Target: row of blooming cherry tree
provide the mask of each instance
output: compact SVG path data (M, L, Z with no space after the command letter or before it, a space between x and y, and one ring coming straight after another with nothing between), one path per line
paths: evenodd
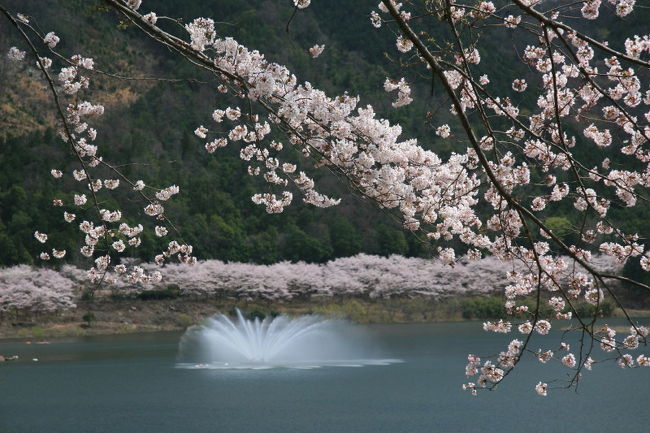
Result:
M0 269L0 314L10 312L19 312L24 311L40 313L50 313L68 309L75 308L77 282L61 273L53 270L44 268L36 269L26 265L21 265L12 267Z
M584 369L591 369L597 349L626 366L647 365L646 357L633 358L629 352L646 343L647 330L630 319L631 332L620 338L612 328L598 326L595 317L580 317L574 305L580 299L599 305L606 296L620 305L613 282L621 282L649 290L645 285L595 267L593 252L609 255L621 263L637 259L644 270L650 269L650 259L638 234L625 232L607 214L612 206L631 208L644 201L650 181L650 155L647 146L650 135L650 91L647 87L649 36L629 35L622 40L603 41L591 34L585 22L612 13L623 19L634 10L635 0L599 0L543 2L536 0L511 0L497 7L493 2L438 0L396 2L384 0L370 13L369 30L384 29L407 75L438 83L455 122L436 125L435 132L441 139L454 140L456 152L443 159L415 138L402 138L402 127L384 119L353 93L331 96L295 76L288 68L224 35L213 19L201 17L187 24L144 10L141 0L104 0L124 21L220 81L215 90L241 99L239 106L217 106L194 131L210 154L225 146L238 146L251 174L269 185L251 199L271 213L280 213L299 195L304 202L320 207L335 206L340 200L320 193L311 175L298 169L298 161L284 160L279 152L287 145L344 177L361 195L400 215L406 229L419 233L436 244L440 261L452 267L462 254L473 261L487 255L507 265L505 302L512 319L484 325L486 330L505 333L522 332L524 339L513 338L506 350L485 360L471 354L467 374L479 377L465 385L471 392L496 386L529 351L551 359L545 338L556 319L571 320L583 343L560 360L572 373L568 385L576 385ZM142 230L151 230L160 237L175 231L165 212L165 202L180 192L177 185L157 189L122 174L117 163L102 159L99 134L91 123L105 111L102 106L85 99L93 74L103 73L91 58L76 54L70 57L56 52L59 39L54 32L44 33L25 16L0 8L24 40L22 48L12 47L7 55L13 61L29 61L41 70L53 96L61 124L60 134L79 166L72 174L53 169L52 177L72 176L80 183L72 204L55 197L53 204L64 208L63 219L80 226L82 242L81 252L95 263L88 273L91 280L100 284L110 271L123 275L131 283L159 282L163 274L114 263L114 256L139 245ZM521 45L513 48L513 61L522 61L535 78L495 75L481 64L481 42L494 31L511 32ZM569 245L543 223L545 218L567 202L581 215L577 244ZM101 205L115 188L127 188L143 202L143 215L153 220L129 225L120 209L106 209ZM381 82L397 110L417 98L406 76ZM175 240L153 260L160 265L176 260L189 265L196 261L191 246ZM62 258L67 252L50 245L41 255L42 260ZM444 26L446 38L428 35L429 26ZM543 318L539 306L551 302L556 313ZM310 0L293 0L296 13L310 6ZM575 154L604 155L595 165ZM536 298L538 308L528 311L521 301ZM511 91L499 95L494 84L506 82ZM309 50L315 58L326 48L317 44ZM536 391L545 396L548 385L539 381ZM523 99L535 101L535 106L520 110ZM35 232L36 240L48 244L47 234ZM465 246L459 250L445 245L449 240ZM179 23L186 33L178 35Z
M228 298L239 299L264 299L274 301L289 301L296 298L300 299L342 297L384 298L399 297L425 297L439 300L451 297L480 296L501 294L508 284L503 278L504 273L513 270L516 263L505 263L492 257L459 263L453 269L437 260L404 257L397 255L386 257L361 254L356 256L338 259L324 264L282 262L269 265L258 265L246 263L226 263L216 260L201 261L193 265L178 263L159 268L155 263L134 265L144 274L151 270L160 269L162 281L154 284L143 284L126 280L113 273L107 274L103 287L113 295L127 298L136 296L144 292L163 289L171 285L179 286L181 296L193 299ZM20 265L0 270L0 312L23 311L50 312L77 307L73 302L86 293L90 285L83 269L65 264L59 271ZM616 273L620 270L620 264L606 256L600 256L594 260L599 270ZM586 300L595 305L598 299L594 297ZM565 279L571 276L567 272Z
M215 260L201 261L194 265L182 264L170 264L160 269L163 280L157 284L130 283L114 274L108 274L103 287L116 295L131 297L150 290L158 290L174 284L178 286L182 296L197 299L232 297L238 299L265 299L277 301L287 301L294 298L329 297L333 296L383 298L399 296L425 296L437 299L452 296L493 294L506 285L502 276L503 264L492 258L460 264L451 269L437 261L397 256L386 257L360 255L343 258L324 264L295 263L283 262L270 265L258 265L243 263L226 263ZM0 270L0 312L27 310L47 312L76 307L71 301L80 296L89 286L84 270L70 265L63 266L58 272L47 268L37 268L21 265ZM156 268L156 264L140 264L143 273Z

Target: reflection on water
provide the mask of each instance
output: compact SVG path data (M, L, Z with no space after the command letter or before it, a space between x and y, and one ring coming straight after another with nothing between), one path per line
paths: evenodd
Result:
M13 339L4 341L0 340L0 353L6 356L15 354L19 356L17 363L32 362L32 358L38 358L40 362L83 361L102 361L146 357L157 357L164 353L174 356L177 350L180 333L176 331L139 334L131 334L66 338L49 340L47 344L37 344L31 341Z
M208 369L209 370L249 370L264 370L276 368L298 369L307 370L325 367L352 367L375 366L386 366L397 363L404 362L399 359L388 359L359 359L333 360L323 359L316 362L312 361L306 361L276 362L272 363L256 362L239 362L232 364L228 362L194 363L180 363L176 364L177 368L196 370Z

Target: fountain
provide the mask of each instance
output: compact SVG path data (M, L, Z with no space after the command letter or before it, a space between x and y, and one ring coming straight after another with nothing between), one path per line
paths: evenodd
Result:
M218 314L206 320L204 325L190 327L183 336L180 343L178 367L184 368L235 369L264 369L278 367L307 369L328 366L341 366L386 365L400 360L390 359L370 359L370 337L363 329L347 322L329 319L316 315L307 315L294 318L285 315L249 320L237 308L235 321L223 314Z

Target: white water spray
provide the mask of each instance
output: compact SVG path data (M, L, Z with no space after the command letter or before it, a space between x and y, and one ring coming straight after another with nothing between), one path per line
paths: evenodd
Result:
M369 359L370 350L369 335L363 329L347 322L327 319L317 315L309 315L293 318L283 315L272 318L268 317L263 320L256 318L252 320L246 319L238 309L235 321L223 314L218 314L206 320L203 325L189 328L181 340L178 366L186 368L239 369L260 369L277 367L298 368L313 368L325 366L347 366L384 365L399 361L392 359Z

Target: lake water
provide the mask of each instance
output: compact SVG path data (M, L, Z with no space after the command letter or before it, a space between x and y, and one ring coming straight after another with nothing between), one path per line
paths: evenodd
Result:
M401 363L357 367L327 367L315 369L225 370L198 370L175 368L180 333L171 333L89 338L81 340L56 341L48 345L26 345L21 342L0 343L0 353L21 355L20 361L0 364L0 433L262 433L295 433L543 432L586 431L593 432L644 432L650 428L649 394L650 388L650 368L623 371L613 365L596 366L593 372L588 372L578 392L553 389L545 399L536 395L533 388L537 381L561 377L563 369L555 367L541 366L535 361L525 362L494 392L485 392L474 398L462 390L466 353L486 354L501 349L498 342L508 342L507 337L481 332L479 323L443 323L439 324L369 326L366 330L375 344L374 353L378 358L399 358Z

